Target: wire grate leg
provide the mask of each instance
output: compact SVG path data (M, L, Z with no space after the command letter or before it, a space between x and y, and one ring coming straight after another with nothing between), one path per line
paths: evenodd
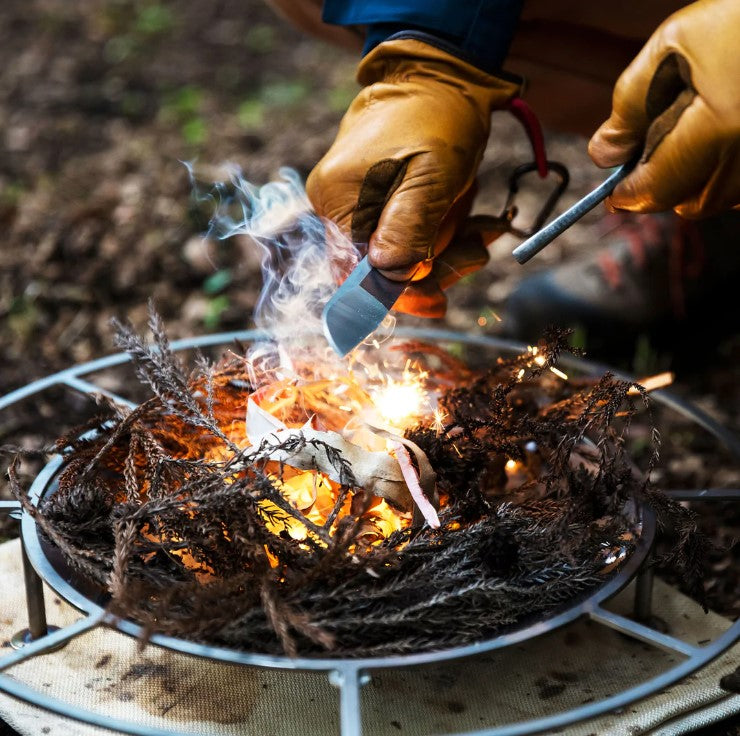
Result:
M47 621L42 580L33 567L28 556L25 544L22 540L21 549L28 620L28 627L15 633L11 639L10 644L15 649L19 649L36 640L41 638L54 631L58 630L58 627L48 626Z

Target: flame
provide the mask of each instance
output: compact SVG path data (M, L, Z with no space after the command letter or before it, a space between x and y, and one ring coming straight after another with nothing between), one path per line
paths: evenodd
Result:
M254 316L256 325L271 335L271 340L253 343L244 359L244 368L253 389L247 397L289 429L300 428L310 421L315 429L337 432L366 450L394 454L392 443L378 428L398 436L435 411L436 400L427 383L428 373L408 360L404 366L386 363L379 343L393 331L393 319L389 318L348 361L335 356L322 335L321 314L336 285L360 259L355 245L333 224L315 215L297 173L282 168L280 181L254 187L234 168L229 186L217 185L207 198L217 204L211 223L211 234L223 238L239 235L260 249L263 286ZM313 524L324 526L336 503L341 488L318 470L305 471L274 464L271 479L285 499ZM365 540L378 541L410 524L410 514L397 511L380 498L374 499L362 517ZM260 502L266 526L273 534L286 534L297 540L315 540L309 527L265 500ZM240 449L250 446L245 427L233 421L223 431ZM211 445L204 453L208 459L219 459L226 454L226 448ZM339 518L352 512L349 498L340 511ZM442 415L433 414L441 432Z
M400 434L426 414L431 414L432 396L426 385L429 373L407 361L399 378L392 377L392 367L386 362L367 371L362 364L340 375L334 367L327 377L310 380L296 374L265 384L250 396L261 408L291 428L299 428L309 419L319 426L351 436L353 442L371 451L384 451L395 455L395 447L392 440L375 432L374 427L386 429L394 434ZM272 479L286 500L312 523L323 527L335 505L340 489L339 485L318 471L302 471L286 466L276 467ZM385 500L375 497L362 517L364 542L377 544L394 532L405 528L411 522L411 515L391 507ZM261 501L266 528L274 534L286 533L300 542L313 533L303 524L283 512L270 502ZM348 498L336 518L341 518L351 512L351 502ZM322 544L321 540L312 537L314 542Z
M307 417L312 417L320 425L352 436L352 441L371 451L384 450L394 455L396 450L393 440L376 434L372 428L377 425L395 434L402 434L404 430L418 422L423 416L432 415L440 427L444 415L439 409L431 409L434 402L433 392L427 387L428 372L407 360L400 377L394 379L387 361L380 367L376 365L369 370L347 371L344 375L332 374L328 378L315 380L285 379L262 387L252 398L259 399L261 408L292 427L300 427ZM280 483L279 488L288 501L314 523L323 525L332 509L339 491L338 485L316 471L293 471L293 475ZM392 508L385 500L376 499L363 517L377 529L377 542L410 524L409 515ZM286 526L271 521L267 527L276 534L285 531L295 539L304 539L307 533L304 526L292 520ZM349 501L339 514L339 518L349 512ZM363 384L369 382L377 385L366 388Z
M300 510L309 521L319 526L324 524L336 501L339 487L318 471L306 471L298 473L286 481L274 480L284 497L296 508ZM392 533L406 527L410 522L410 514L393 509L384 499L374 498L362 517L365 526L363 534L366 542L378 544ZM299 520L286 514L270 501L263 500L259 502L266 528L274 534L287 533L291 538L302 541L312 534L308 527ZM340 511L338 519L350 513L351 501L348 497ZM313 537L314 542L321 545L326 545L321 539Z

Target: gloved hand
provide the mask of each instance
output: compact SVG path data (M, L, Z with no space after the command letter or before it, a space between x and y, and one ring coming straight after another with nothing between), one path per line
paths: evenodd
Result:
M468 213L464 196L470 190L489 135L491 110L505 106L518 92L518 84L494 77L439 49L415 39L395 39L380 44L359 64L358 81L364 86L343 118L334 144L308 177L307 193L318 214L332 220L358 244L368 244L369 261L391 279L406 280L411 276L426 283L409 289L396 308L433 317L444 313L444 299L438 286L439 277L479 267L487 260L480 238L461 237L449 257L449 267L433 262L447 247Z
M699 0L669 17L655 32L642 50L621 76L614 90L612 115L591 138L589 152L596 165L609 167L626 162L642 151L641 159L633 172L618 185L608 202L612 208L649 213L673 208L682 217L697 218L740 206L740 2L736 0Z

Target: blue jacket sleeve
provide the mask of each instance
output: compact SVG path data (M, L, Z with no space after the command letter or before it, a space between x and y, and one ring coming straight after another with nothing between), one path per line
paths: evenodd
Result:
M496 74L501 69L517 24L523 0L324 0L323 21L337 25L362 25L367 26L366 53L379 43L399 33L411 31L420 31L440 40L459 55L485 71Z

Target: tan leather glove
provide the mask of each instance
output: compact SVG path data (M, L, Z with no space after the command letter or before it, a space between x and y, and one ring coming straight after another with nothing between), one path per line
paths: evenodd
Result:
M616 189L608 204L613 208L648 213L672 208L683 217L698 218L740 206L740 2L736 0L700 0L675 13L662 23L619 79L614 91L611 117L595 133L589 144L589 153L598 166L609 167L626 162L642 151L641 159L635 169Z
M312 172L307 181L307 193L318 214L336 222L358 245L367 243L370 262L392 279L405 280L411 275L418 280L432 276L433 260L447 247L468 212L464 206L454 207L471 187L489 135L491 110L505 106L518 92L518 85L485 73L450 54L413 38L385 41L364 58L359 67L358 80L364 87L343 118L334 144ZM412 298L403 298L396 308L427 316L438 316L445 303L438 288L436 302L415 305ZM452 269L465 268L465 246L454 257ZM479 267L482 259L481 246L477 243L469 260ZM435 290L427 281L425 295Z

